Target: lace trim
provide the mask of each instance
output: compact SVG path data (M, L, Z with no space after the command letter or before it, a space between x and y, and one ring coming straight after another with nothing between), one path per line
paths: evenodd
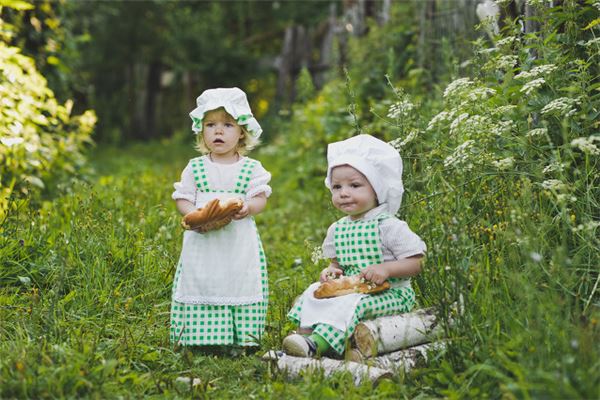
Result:
M179 296L175 295L173 298L176 302L188 304L198 304L221 305L246 305L260 302L264 300L262 295L235 297L202 296Z

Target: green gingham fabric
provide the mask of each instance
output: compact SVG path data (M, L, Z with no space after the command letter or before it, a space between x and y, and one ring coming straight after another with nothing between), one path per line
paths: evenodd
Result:
M358 274L366 266L383 263L383 255L379 233L379 224L381 220L392 216L383 212L373 219L354 221L344 218L336 223L334 234L334 241L338 262L348 276ZM393 288L381 293L366 296L359 301L347 330L341 331L328 324L316 324L313 328L313 332L323 337L337 354L343 353L356 326L361 320L409 312L415 304L415 292L410 286L401 288ZM288 313L288 317L294 322L299 323L302 306L302 296ZM391 278L390 281L397 280Z
M172 300L170 317L170 342L185 346L200 345L229 345L252 346L257 345L264 332L269 296L266 259L262 244L259 236L259 257L263 300L254 304L232 306L228 305L186 304ZM191 160L192 168L198 191L219 193L223 192L245 194L247 190L252 172L257 163L255 160L246 159L241 169L233 190L210 190L203 157L199 157ZM172 292L172 296L175 295L177 284L183 267L180 262L175 274Z
M209 189L208 176L205 163L205 157L198 157L191 160L190 162L196 185L198 191L206 192L240 194L245 194L247 191L253 170L258 163L258 161L247 158L244 162L237 180L234 185L234 188L229 190L213 190Z

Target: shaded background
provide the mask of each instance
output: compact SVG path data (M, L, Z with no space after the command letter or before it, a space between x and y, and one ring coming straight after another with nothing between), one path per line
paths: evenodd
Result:
M33 3L34 8L23 11L3 8L2 19L16 27L16 33L7 43L20 47L24 54L32 56L59 100L74 99L74 113L93 108L99 119L94 138L101 142L119 142L168 136L188 125L187 115L200 91L212 87L238 86L247 92L259 120L288 109L299 96L297 81L302 69L306 70L309 82L318 90L329 80L341 75L343 67L352 63L378 66L357 79L373 79L374 95L383 88L380 71L398 79L413 71L428 77L423 81L429 86L449 71L442 57L464 57L467 40L486 34L471 29L476 22L476 0L439 1L324 1L133 1L117 2L95 1L42 1ZM385 38L389 48L366 54L353 54L348 40L366 35L373 24L380 27L389 24L392 37ZM352 57L367 57L363 61Z

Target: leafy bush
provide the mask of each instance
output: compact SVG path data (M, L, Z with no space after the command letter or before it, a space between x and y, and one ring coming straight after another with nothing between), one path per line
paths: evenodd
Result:
M93 111L87 111L78 116L71 116L72 101L63 105L58 103L53 93L47 86L45 78L38 73L32 59L21 54L19 49L0 42L0 96L2 104L0 115L0 131L2 135L0 139L0 221L7 211L10 197L20 198L26 195L38 193L49 184L54 184L73 174L84 162L84 146L91 143L90 135L97 119Z

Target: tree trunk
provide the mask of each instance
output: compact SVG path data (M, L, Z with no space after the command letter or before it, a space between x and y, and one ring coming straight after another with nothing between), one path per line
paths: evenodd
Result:
M313 372L322 370L325 376L329 377L338 372L350 372L354 378L354 383L358 386L366 379L376 385L382 378L389 378L393 375L391 371L350 361L339 360L323 357L319 359L289 356L281 352L270 351L263 356L263 360L270 361L276 366L278 370L287 372L288 376L292 378L298 377L304 372Z
M162 66L160 62L150 62L147 78L147 90L143 117L145 124L143 135L144 139L149 139L157 136L156 128L157 104L157 99L160 92L160 82L162 71Z
M386 25L389 21L390 20L391 0L383 0L383 3L381 11L379 15L379 19L378 20L380 25L382 26Z
M278 71L278 79L277 84L276 97L280 103L284 103L290 79L291 71L291 64L293 55L294 35L294 26L288 26L285 31L282 50L277 62Z
M322 35L322 39L320 45L320 52L319 63L313 66L311 70L315 86L318 90L322 88L326 81L326 73L333 63L333 45L337 27L337 19L336 17L337 11L335 3L331 3L329 10L329 17L327 21L324 34Z
M433 20L435 14L436 8L435 0L422 0L419 18L419 35L417 53L417 60L419 68L424 68L426 60L431 61L429 54L433 53L435 50L431 44L431 35Z
M353 336L357 349L365 356L370 357L429 342L432 340L441 336L443 331L437 319L433 308L426 308L417 310L406 314L383 317L372 320L367 320L362 322L357 325Z

